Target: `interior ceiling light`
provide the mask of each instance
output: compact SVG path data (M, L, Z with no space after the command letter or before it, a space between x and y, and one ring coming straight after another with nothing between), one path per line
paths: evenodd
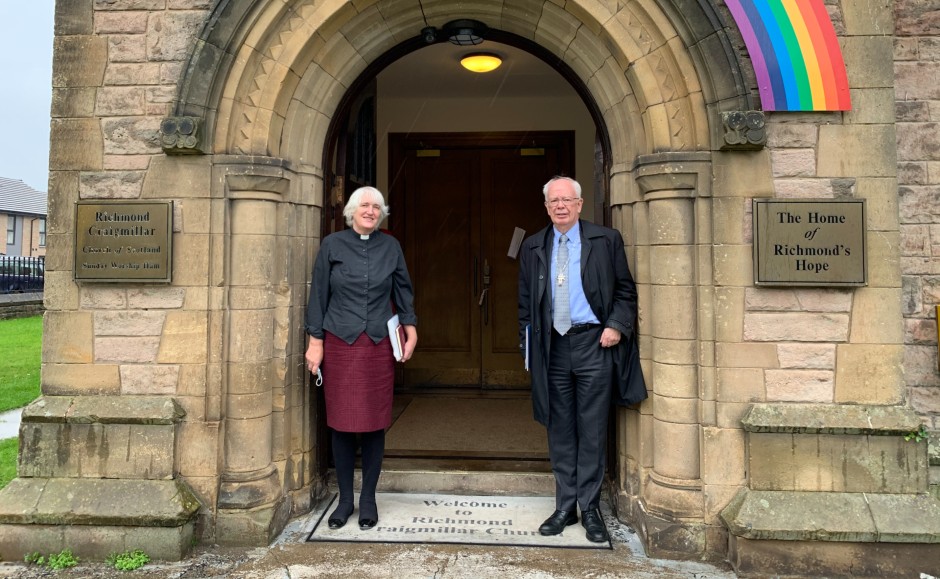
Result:
M462 58L460 62L463 67L473 72L482 73L489 72L499 67L502 62L501 58L495 54L489 53L471 53Z
M450 42L456 45L463 46L477 45L483 42L485 36L488 31L488 27L483 23L475 20L467 19L450 21L443 26L443 32Z

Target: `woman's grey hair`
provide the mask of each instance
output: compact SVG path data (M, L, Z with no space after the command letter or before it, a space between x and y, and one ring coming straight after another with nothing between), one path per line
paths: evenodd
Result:
M581 198L582 194L581 185L575 180L569 177L563 176L553 176L543 187L543 195L546 201L548 201L548 190L552 183L561 180L569 181L571 183L577 198Z
M380 205L380 217L378 221L380 223L386 219L389 214L389 208L385 203L384 195L376 188L369 186L365 186L357 189L352 193L345 207L343 212L347 226L353 226L353 217L355 212L365 195L371 196L373 201Z

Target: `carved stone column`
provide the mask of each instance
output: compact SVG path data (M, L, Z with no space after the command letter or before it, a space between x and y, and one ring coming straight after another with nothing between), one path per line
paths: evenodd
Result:
M708 242L708 234L703 240L699 216L708 210L710 157L709 153L662 153L638 158L633 172L648 216L648 264L644 265L649 281L649 321L652 364L648 379L652 384L652 463L639 506L643 514L641 528L651 552L690 555L703 552L705 540L703 528L704 506L700 465L703 400L701 368L715 365L706 354L714 349L704 345L699 313L703 306L699 283L709 284L710 280L700 280L700 246Z
M228 223L226 261L227 294L223 342L224 376L224 422L223 471L219 496L217 531L218 540L227 544L266 545L283 529L290 511L278 470L274 462L273 391L275 383L275 330L277 299L277 286L274 273L277 261L278 204L290 184L277 167L245 165L243 169L235 169L226 176L228 204Z

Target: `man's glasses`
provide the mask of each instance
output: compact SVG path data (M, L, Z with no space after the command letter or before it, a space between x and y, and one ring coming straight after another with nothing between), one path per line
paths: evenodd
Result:
M574 198L566 197L564 198L548 199L545 203L546 206L555 206L564 205L569 206L581 201L581 198Z

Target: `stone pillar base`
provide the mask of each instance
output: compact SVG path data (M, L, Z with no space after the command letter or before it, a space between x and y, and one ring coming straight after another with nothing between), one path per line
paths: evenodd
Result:
M179 480L140 480L49 478L16 478L0 492L0 560L22 561L26 554L36 552L46 555L69 549L79 558L103 560L110 554L139 548L156 560L181 560L193 545L193 520L200 505L189 488Z
M272 465L267 469L253 473L227 473L228 480L223 482L220 488L216 526L216 540L219 544L237 546L265 546L271 543L286 525L291 512L291 499L283 493L276 468Z
M638 497L610 489L610 496L619 519L631 525L640 536L649 557L659 558L721 562L726 558L728 538L727 531L724 527L706 524L701 520L674 518L650 511L644 501Z
M290 515L290 501L282 497L274 503L249 509L219 509L216 520L216 539L219 544L230 546L268 546L286 526Z

